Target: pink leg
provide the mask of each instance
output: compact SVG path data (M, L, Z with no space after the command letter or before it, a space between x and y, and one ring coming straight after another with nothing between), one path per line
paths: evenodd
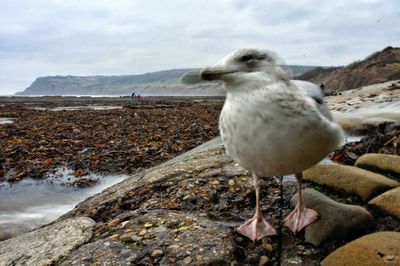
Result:
M295 208L286 218L284 224L295 234L300 231L308 225L314 222L318 219L318 213L315 211L311 209L305 208L302 201L301 183L302 177L302 173L298 173L300 174L296 174L296 177L298 185L298 200Z
M262 180L260 180L254 173L253 175L254 185L256 193L256 209L255 214L252 218L248 220L242 225L235 230L242 235L247 237L253 241L259 240L266 236L273 235L277 234L275 229L268 223L263 218L260 206L260 189L262 184Z

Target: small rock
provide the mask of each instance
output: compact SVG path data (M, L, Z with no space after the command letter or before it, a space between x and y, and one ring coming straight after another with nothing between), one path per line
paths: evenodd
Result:
M216 180L215 180L211 182L212 187L214 187L214 188L219 186L220 185L220 181Z
M333 164L319 164L303 172L304 174L304 179L310 181L344 191L348 193L352 193L358 195L361 199L365 201L392 188L400 186L400 183L396 181L379 174L374 173L357 167Z
M269 263L269 258L266 256L261 256L259 262L259 266L263 266L267 265L268 261Z
M145 223L144 226L145 228L149 228L153 226L153 224L151 223Z
M387 231L385 232L380 232L366 235L351 242L334 251L324 259L321 263L322 266L351 265L400 265L400 232L391 232Z
M120 236L120 240L125 242L129 242L133 241L132 238L134 235L134 233L130 232L128 233L126 233Z
M235 241L239 243L243 242L245 240L241 237L235 237Z
M235 181L232 179L231 178L228 182L228 185L232 187L233 186L235 185Z
M292 257L294 258L289 258L284 260L283 263L283 265L291 266L294 265L304 265L303 260L299 257Z
M138 237L140 236L133 235L131 238L133 242L138 242L144 239L142 238L144 237Z
M125 221L133 216L133 213L130 211L126 212L124 212L118 215L116 218L118 218L121 222L125 222Z
M157 249L153 251L151 255L152 258L153 256L153 258L162 256L164 253L162 250L158 249Z
M173 244L169 246L168 245L168 249L172 251L173 251L180 248L179 245Z
M315 222L306 227L305 232L305 241L317 246L329 239L346 239L351 232L358 231L363 231L373 226L373 217L366 209L358 206L339 203L329 198L323 194L313 189L303 189L303 201L305 206L318 212L320 218ZM291 198L291 205L295 207L297 200L297 194Z
M396 217L400 219L400 187L393 189L386 192L376 197L369 202L368 205L372 207L376 208L385 213L387 213Z
M125 221L121 223L121 228L125 228L127 224L129 224L130 221Z
M400 156L395 155L381 154L376 154L373 153L369 154L365 154L358 158L356 162L355 161L355 166L369 170L378 172L385 173L389 172L394 174L400 176Z
M190 265L192 262L192 258L190 256L186 257L182 262L182 265Z
M147 231L144 229L140 231L138 235L141 236L142 236L146 235Z
M271 244L265 243L264 242L263 246L266 250L267 252L271 253L273 250L273 246Z
M110 227L114 227L120 224L121 222L119 218L115 218L117 219L114 219L107 223L109 224L106 224Z

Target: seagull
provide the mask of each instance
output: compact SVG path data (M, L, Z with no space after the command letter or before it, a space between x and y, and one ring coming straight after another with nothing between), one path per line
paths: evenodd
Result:
M318 219L318 212L305 207L302 202L301 191L302 172L319 162L342 143L344 136L343 131L339 125L332 121L332 117L324 101L320 88L311 83L303 81L291 81L288 76L278 65L272 52L256 49L241 49L228 55L212 66L202 69L200 73L200 78L205 81L222 81L226 92L226 99L219 120L219 128L226 152L235 161L252 172L256 196L256 208L254 216L235 230L253 241L259 240L266 236L277 235L276 229L263 218L260 205L260 190L262 186L262 179L291 174L295 175L298 185L298 199L296 207L285 219L284 223L292 232L297 233L305 227Z

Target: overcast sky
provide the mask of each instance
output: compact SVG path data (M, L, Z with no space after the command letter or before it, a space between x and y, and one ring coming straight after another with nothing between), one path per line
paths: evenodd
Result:
M185 68L202 67L212 64L228 53L238 48L249 47L265 48L274 51L288 64L315 65L345 65L369 55L388 46L400 46L400 0L359 0L355 1L345 0L328 1L314 0L273 1L267 0L205 0L201 1L179 0L109 0L34 0L0 0L0 95L8 95L26 89L38 76L63 75L108 75L135 74L175 68Z

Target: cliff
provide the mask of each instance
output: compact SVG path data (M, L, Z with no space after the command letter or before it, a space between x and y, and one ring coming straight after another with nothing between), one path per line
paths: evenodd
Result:
M136 75L106 76L57 76L39 77L24 91L17 93L17 95L111 95L130 95L134 92L143 95L168 96L177 96L181 95L202 96L207 95L211 96L224 94L222 87L216 83L203 83L192 86L182 85L179 78L185 73L194 69L175 69ZM283 66L286 70L294 75L299 75L315 67L311 66Z

